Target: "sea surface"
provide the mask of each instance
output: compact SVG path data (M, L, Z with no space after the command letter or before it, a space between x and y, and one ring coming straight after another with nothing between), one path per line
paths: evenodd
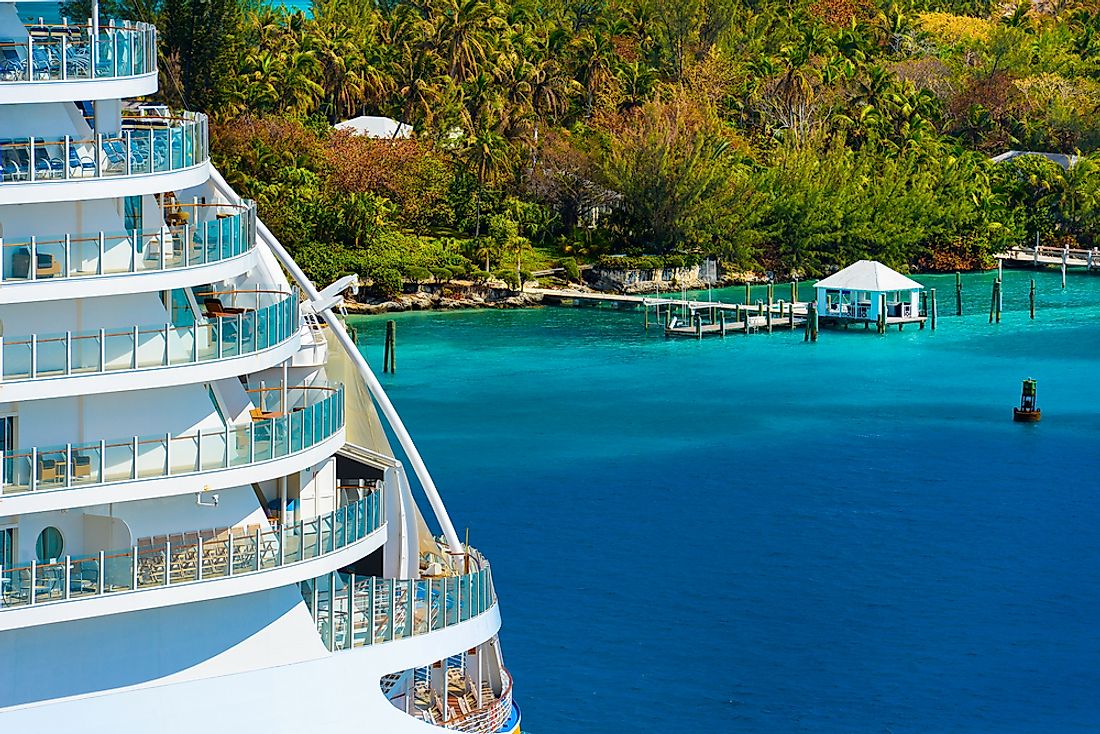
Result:
M588 306L397 315L397 374L382 379L435 476L457 526L492 562L505 625L500 635L527 731L533 734L719 732L1096 732L1100 719L1100 277L1071 273L1066 291L1054 273L1005 272L1005 312L999 325L988 324L992 273L964 277L965 316L954 316L954 277L919 278L936 289L941 317L937 331L823 331L817 344L804 343L801 331L674 341L644 330L640 311ZM1014 424L1010 416L1024 378L1037 378L1041 424ZM381 365L385 316L353 319L367 359ZM1033 276L1038 288L1038 318L1028 319L1027 291ZM714 293L729 302L741 298L743 288Z

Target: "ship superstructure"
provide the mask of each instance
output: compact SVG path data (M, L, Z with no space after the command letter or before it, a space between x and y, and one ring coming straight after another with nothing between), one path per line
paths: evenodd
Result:
M0 2L0 595L0 725L11 732L70 721L85 731L195 732L197 726L262 726L274 731L351 723L358 732L517 731L518 717L497 636L500 618L489 562L461 542L408 432L334 311L353 278L317 289L257 218L254 204L239 197L211 165L205 116L138 101L157 90L156 28L145 24L97 17L49 23L36 16L43 4ZM413 493L421 490L441 535L433 537ZM392 452L381 419L385 419L402 451Z

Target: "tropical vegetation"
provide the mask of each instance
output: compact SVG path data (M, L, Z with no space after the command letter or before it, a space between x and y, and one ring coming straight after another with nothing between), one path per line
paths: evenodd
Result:
M385 290L427 279L516 277L541 265L592 261L606 255L694 257L716 254L728 269L816 275L867 256L900 268L946 270L987 266L995 250L1026 242L1093 247L1100 227L1100 8L1093 0L995 3L988 0L379 0L315 0L310 14L232 0L124 0L119 14L157 19L163 29L163 93L172 103L202 108L214 118L215 160L234 185L258 201L262 217L320 281L360 271ZM332 129L334 123L362 114L388 116L412 126L411 138L371 139ZM1076 155L1069 167L1033 155L995 164L991 158L1011 149Z

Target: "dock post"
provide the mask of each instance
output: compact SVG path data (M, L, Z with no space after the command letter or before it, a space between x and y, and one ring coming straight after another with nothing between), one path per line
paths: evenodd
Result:
M384 354L384 373L395 373L395 340L396 322L393 320L388 320L386 324L386 328Z
M811 302L809 309L810 339L812 342L816 342L818 337L818 329L819 325L818 320L818 315L816 302Z
M671 328L673 319L672 306L668 305L666 308L666 319L665 324L667 329Z
M879 296L877 325L879 334L885 334L887 325L886 316L886 294L884 293Z
M1029 305L1030 319L1035 320L1036 300L1036 291L1035 280L1031 279L1030 283L1029 298Z
M745 294L744 303L747 307L751 302L751 283L746 282L745 287Z
M797 302L798 298L798 281L794 279L791 283L791 303L793 304Z
M998 281L995 279L993 283L990 306L989 322L991 325L994 321L996 311L997 295L997 289Z
M768 334L772 333L772 325L773 317L772 310L773 312L772 293L772 286L769 284L768 291L768 295L766 319L766 326Z
M721 308L718 312L719 324L720 328L719 331L720 337L724 338L726 334L726 323L725 310Z
M1067 244L1063 249L1061 261L1061 284L1062 289L1066 289L1066 278L1069 249Z
M744 332L747 336L750 332L750 326L751 318L749 306L746 304L742 309L744 329Z
M647 333L649 326L649 321L648 304L643 302L644 320L644 328Z
M996 285L996 322L999 324L1001 320L1001 315L1003 307L1003 281L998 277Z
M702 316L698 313L694 313L693 316L695 324L695 328L697 339L702 339L703 331Z
M956 316L963 316L962 299L962 288L961 275L959 271L956 271Z
M934 331L937 325L938 311L936 295L936 289L930 289L930 322L931 330ZM922 329L923 327L923 321L922 323Z

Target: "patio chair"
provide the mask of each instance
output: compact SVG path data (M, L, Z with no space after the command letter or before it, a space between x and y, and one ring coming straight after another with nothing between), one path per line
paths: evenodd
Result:
M37 253L35 267L35 278L48 278L61 274L61 264L51 253ZM13 255L12 263L13 275L17 278L29 278L31 270L31 256L28 248L20 248Z
M72 475L74 479L79 478L86 478L91 476L91 457L84 454L74 453L72 456Z
M59 464L55 459L39 457L38 462L38 476L37 478L39 482L55 482L61 480L61 474Z
M220 298L212 297L206 297L203 302L205 310L204 315L208 318L221 318L234 316L246 313L251 309L244 308L224 306Z
M95 174L96 168L94 159L89 155L83 154L78 146L74 145L70 145L69 150L69 165L71 177L84 177Z

